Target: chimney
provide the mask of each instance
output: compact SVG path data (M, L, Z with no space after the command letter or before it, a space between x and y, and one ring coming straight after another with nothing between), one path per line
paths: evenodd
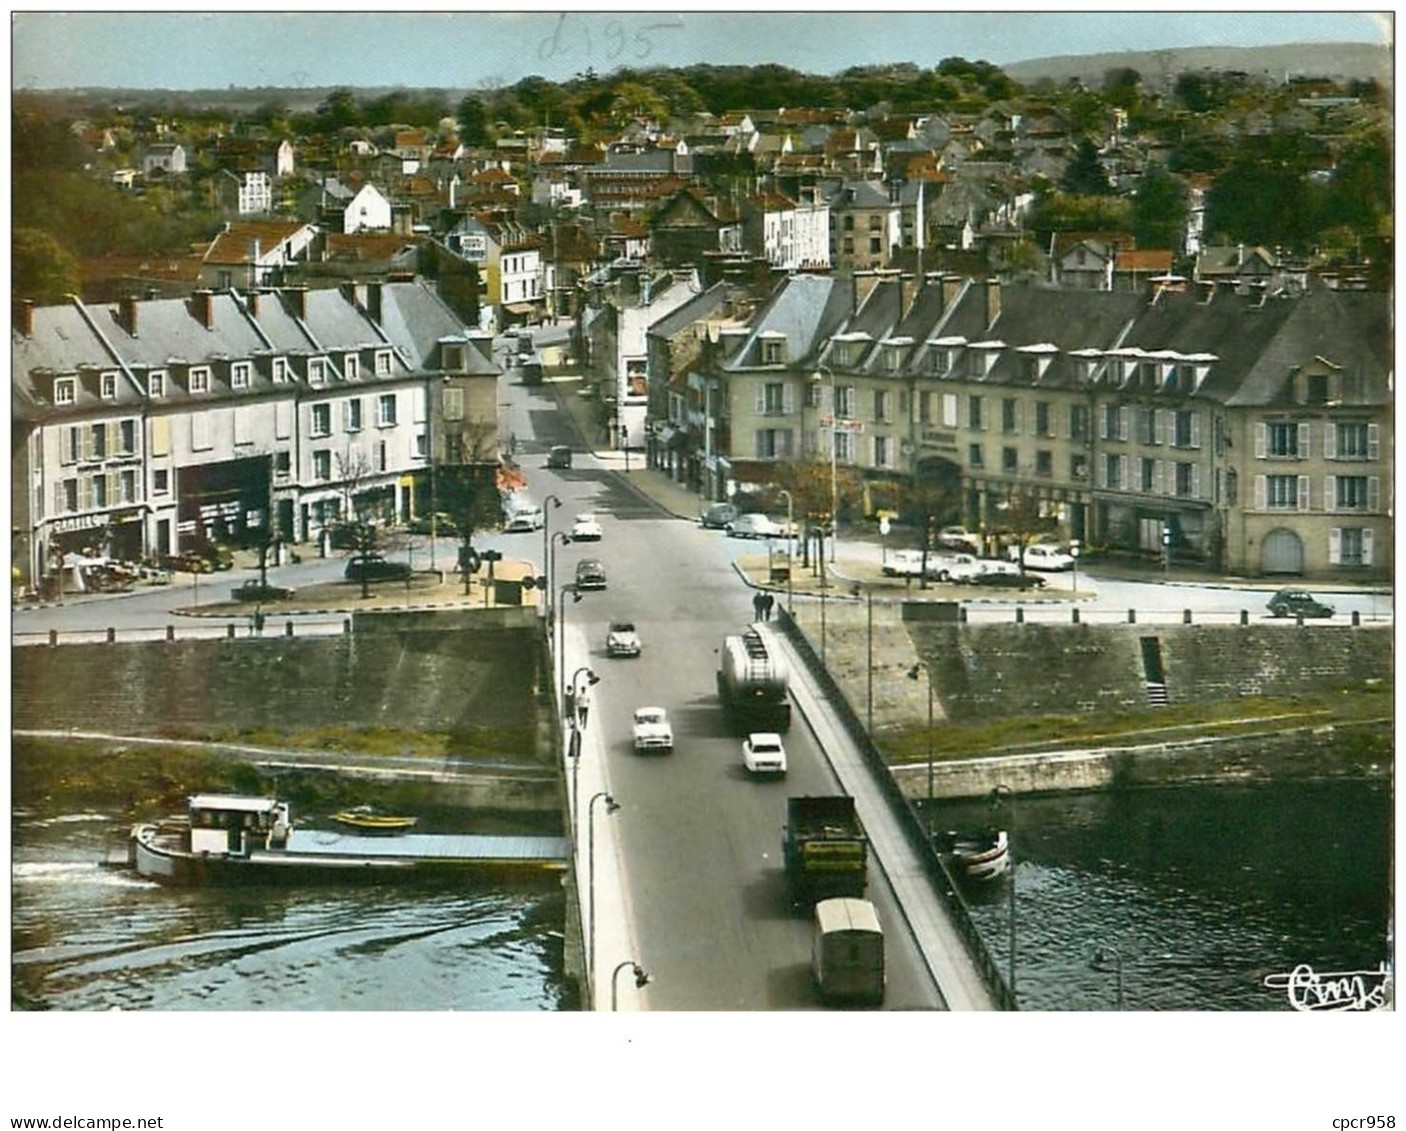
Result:
M859 308L863 306L879 283L881 276L878 271L856 271L853 276L855 288L854 295L854 313L858 312Z
M213 294L210 289L202 288L194 291L192 298L192 308L194 315L206 330L211 330L213 326Z
M306 320L306 312L307 288L304 286L288 287L285 292L289 299L295 319Z
M964 283L963 277L956 275L943 275L941 279L942 297L942 306L944 311L949 310L958 298Z
M379 324L382 319L382 284L378 281L367 283L366 290L366 303L368 314L371 320Z
M1001 293L999 280L989 277L985 282L986 324L988 330L995 324L1001 312Z
M339 291L343 298L349 305L357 306L357 280L343 281L339 286Z
M246 294L246 305L249 316L253 318L258 318L259 312L260 292L256 289L251 289Z
M16 308L16 322L21 334L26 338L33 337L35 301L31 299L23 299Z
M122 297L119 301L119 322L133 338L138 336L138 301L135 296L129 294Z

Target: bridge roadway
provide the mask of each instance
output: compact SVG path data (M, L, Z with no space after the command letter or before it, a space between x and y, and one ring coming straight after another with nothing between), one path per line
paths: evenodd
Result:
M998 1008L974 963L944 901L937 892L872 769L801 660L783 634L766 625L770 638L786 652L792 666L793 702L843 791L853 796L871 839L871 898L898 911L885 917L891 953L922 969L934 988L919 996L906 987L903 996L955 1010L989 1010ZM651 1008L651 985L637 986L633 968L638 965L657 980L649 954L658 955L664 940L650 938L647 925L656 895L651 899L649 871L655 862L642 862L632 870L622 829L645 816L621 793L621 809L610 811L606 797L612 792L610 748L620 746L602 725L600 689L583 737L576 765L566 758L567 791L576 798L577 827L575 864L588 964L595 968L583 997L597 1010L646 1010ZM590 642L584 630L567 625L565 671L590 655ZM716 922L714 947L725 948L731 927ZM781 785L784 793L817 792L812 788ZM801 728L794 724L787 745L799 744ZM689 758L687 739L673 758ZM731 1007L768 1008L766 1000ZM644 900L645 916L636 915L636 900ZM770 870L780 872L779 850ZM654 1008L669 1008L657 999Z

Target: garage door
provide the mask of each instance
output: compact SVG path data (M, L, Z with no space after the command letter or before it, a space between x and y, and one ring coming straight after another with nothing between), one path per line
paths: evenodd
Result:
M1265 539L1263 545L1263 572L1267 574L1303 574L1303 549L1301 540L1293 531L1281 529L1272 532Z

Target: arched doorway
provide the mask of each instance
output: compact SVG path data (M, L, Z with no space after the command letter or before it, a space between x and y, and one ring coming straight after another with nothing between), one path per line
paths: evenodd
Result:
M1302 541L1294 531L1280 527L1265 537L1262 547L1262 569L1265 574L1290 574L1299 575L1303 573L1304 558Z

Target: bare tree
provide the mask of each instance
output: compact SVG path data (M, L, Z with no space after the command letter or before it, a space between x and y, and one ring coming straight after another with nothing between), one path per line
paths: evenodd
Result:
M920 581L923 588L928 587L928 554L937 547L937 538L942 525L958 510L960 499L959 488L954 484L945 481L918 476L905 490L903 496L903 508L909 516L920 524L922 559Z
M1012 538L1017 549L1016 559L1022 575L1025 571L1024 550L1037 536L1051 531L1056 528L1057 522L1046 503L1033 487L1024 486L1011 489L1004 500L996 505L1002 517L1002 528Z
M790 493L795 517L803 523L804 533L802 544L805 565L809 565L809 547L811 535L816 535L821 561L823 565L823 539L833 532L835 517L831 510L837 505L842 511L862 499L863 491L862 481L854 469L847 467L833 467L830 463L821 461L786 461L775 466L773 485Z

